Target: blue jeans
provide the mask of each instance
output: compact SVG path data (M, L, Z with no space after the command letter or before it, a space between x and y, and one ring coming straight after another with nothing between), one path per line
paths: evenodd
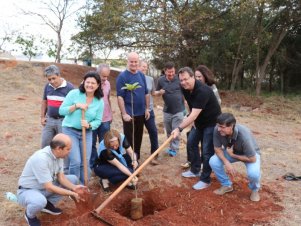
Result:
M26 207L26 213L29 218L33 218L46 206L47 202L47 200L53 204L55 205L61 198L62 196L58 194L50 192L45 189L27 189L21 188L23 189L18 189L17 194L18 203L22 206ZM78 184L78 179L76 176L72 175L65 175L68 180L73 184ZM53 182L53 184L57 186L62 187L58 182Z
M56 119L48 117L46 119L46 123L44 127L43 128L42 133L41 144L41 148L43 148L50 145L50 143L54 136L62 132L62 122L63 118L59 119Z
M63 127L62 129L63 133L67 135L71 138L72 142L72 145L71 150L68 157L69 163L69 174L77 176L82 184L84 184L84 174L83 159L82 138L82 132L81 130L77 130L73 128L67 127ZM90 178L90 175L91 171L89 166L89 162L91 154L92 146L92 130L86 130L86 160L85 160L87 165L88 171L88 178Z
M187 142L187 149L188 155L191 161L191 172L196 173L198 173L201 169L201 165L202 161L203 161L203 169L201 173L200 180L206 183L210 183L211 180L210 177L212 170L209 164L209 159L214 155L213 136L214 126L210 126L202 129L195 128L195 129L190 131L189 136ZM201 142L201 148L202 156L202 160L201 162L201 156L199 150L199 142Z
M145 126L146 127L149 134L149 137L151 145L151 153L155 152L158 148L158 135L157 128L155 122L155 115L153 110L151 110L150 113L150 118L144 122Z
M90 167L92 170L95 161L98 157L97 153L97 149L96 144L98 138L98 143L99 143L103 140L104 136L105 133L110 130L110 126L111 122L109 121L107 122L102 122L100 126L97 129L93 130L92 143L92 150L90 160Z
M258 191L260 187L260 180L261 176L260 167L260 155L256 153L256 162L252 163L250 163L244 162L245 165L247 170L247 174L249 182L249 188L253 191ZM216 176L218 180L221 184L223 186L232 186L232 183L230 179L226 173L224 168L224 164L222 160L215 154L215 155L211 157L210 161L210 165ZM230 157L225 148L223 152L225 157L231 163L240 161L231 157Z
M94 167L94 171L96 175L103 179L108 179L112 184L116 184L125 180L129 177L129 176L125 174L116 167L116 166L109 163L105 164L97 165ZM123 156L124 157L127 163L127 167L131 173L132 171L133 173L132 161L131 157L127 154Z

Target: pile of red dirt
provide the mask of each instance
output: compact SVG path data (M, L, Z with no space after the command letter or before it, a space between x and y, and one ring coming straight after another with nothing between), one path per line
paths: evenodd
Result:
M135 192L127 189L123 190L111 203L100 212L99 216L112 225L176 225L243 225L266 224L278 216L283 209L283 207L277 204L280 200L279 196L267 186L263 186L261 193L261 202L251 202L249 199L250 191L247 186L247 180L240 176L235 180L234 187L234 191L223 196L215 195L212 191L220 186L214 177L211 188L200 191L191 190L193 180L185 180L185 185L178 187L162 184L159 187L147 190L143 182L139 184L138 197L143 199L143 207L144 217L138 220L134 221L130 219L130 207L131 199L135 198ZM59 216L42 215L41 219L43 225L106 225L94 217L90 212L104 201L109 196L99 191L99 187L95 188L100 193L92 195L89 205L72 205L68 202L61 202L64 213Z

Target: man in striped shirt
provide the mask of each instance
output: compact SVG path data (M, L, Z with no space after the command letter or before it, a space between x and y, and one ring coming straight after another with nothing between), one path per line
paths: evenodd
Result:
M68 92L74 88L74 86L61 77L60 72L58 67L54 65L51 65L46 68L44 72L46 77L48 81L44 88L44 92L41 107L41 123L43 127L42 133L42 137L41 148L48 146L55 135L62 132L62 121L64 117L59 114L59 108L62 103Z

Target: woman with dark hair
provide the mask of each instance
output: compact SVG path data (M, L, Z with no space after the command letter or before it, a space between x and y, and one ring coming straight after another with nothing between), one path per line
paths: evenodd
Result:
M100 126L104 108L103 95L101 87L101 80L97 72L92 71L86 74L83 81L80 85L78 89L75 89L69 92L59 110L59 113L65 117L62 123L62 132L67 135L69 135L72 140L72 146L65 169L67 173L75 175L79 178L81 183L84 183L84 177L83 162L86 161L88 167L92 150L92 130L97 128ZM86 142L86 158L84 161L82 154L82 142ZM86 141L82 141L82 127L86 127ZM82 110L85 110L85 119L82 119ZM88 169L88 175L90 178L90 166Z
M105 133L104 138L99 144L98 153L98 158L95 162L94 167L94 171L96 175L100 177L100 184L105 191L109 191L109 186L108 182L109 180L112 184L116 184L125 180L129 177L138 166L136 155L132 149L124 134L118 132L117 130L112 129ZM135 186L139 178L134 177L131 183L127 187L131 189L135 189Z
M206 84L211 87L217 99L219 104L221 105L221 99L219 95L218 90L215 84L214 75L213 73L207 66L203 65L199 65L195 70L195 77L196 79L201 81L202 83Z

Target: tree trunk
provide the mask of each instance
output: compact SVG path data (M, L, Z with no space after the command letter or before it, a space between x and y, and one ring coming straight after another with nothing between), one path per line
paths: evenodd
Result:
M266 69L271 58L275 52L288 31L286 28L283 28L282 30L275 34L273 34L272 41L267 54L262 65L260 65L256 72L257 77L256 78L256 95L259 96L261 92L261 84L265 76Z
M56 58L56 62L59 63L61 62L61 56L60 52L61 54L62 44L61 33L59 32L57 32L58 41L57 44L57 49Z
M232 74L232 80L230 88L231 91L234 91L239 75L239 73L241 70L243 66L243 62L242 59L237 59L234 66Z

